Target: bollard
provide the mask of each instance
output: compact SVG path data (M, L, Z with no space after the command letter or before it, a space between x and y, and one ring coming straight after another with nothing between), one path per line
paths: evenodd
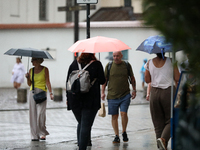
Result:
M62 88L55 88L53 89L54 93L53 91L54 95L54 101L62 101L62 90L63 92Z
M22 103L26 103L27 101L27 89L20 88L18 89L17 90L17 102Z

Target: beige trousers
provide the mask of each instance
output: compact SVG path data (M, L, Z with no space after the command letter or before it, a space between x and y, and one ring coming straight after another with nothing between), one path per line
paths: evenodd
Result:
M156 136L157 139L163 137L166 141L167 144L170 138L170 123L171 105L171 87L166 88L168 89L163 89L152 87L151 86L150 103L150 109L152 120L152 121L154 125ZM174 89L174 94L175 92L175 87Z
M29 117L30 125L31 139L39 139L40 136L45 135L43 136L49 135L48 131L46 129L46 110L47 100L41 103L37 104L35 102L33 98L33 94L31 90L30 92L29 97ZM43 90L36 88L35 89L35 94L40 92Z

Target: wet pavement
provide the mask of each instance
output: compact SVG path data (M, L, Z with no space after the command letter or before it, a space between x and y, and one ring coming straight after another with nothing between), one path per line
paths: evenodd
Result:
M77 123L71 111L67 111L65 101L66 103L65 92L63 89L63 100L59 102L48 100L47 109L47 116L46 125L50 135L46 137L46 141L32 142L30 138L30 133L28 111L28 101L25 103L18 103L16 99L17 93L15 89L0 89L0 150L14 150L12 149L21 150L76 150L78 149L76 141L76 127ZM131 102L128 114L129 118L129 121L127 129L127 133L129 137L129 142L124 143L122 140L122 136L120 134L121 142L118 144L113 144L112 141L114 138L114 133L111 124L111 116L107 115L103 118L98 116L96 116L92 130L92 146L87 148L90 150L157 150L156 141L150 114L149 107L149 103L142 97L143 93L141 92L137 92L137 98ZM121 120L119 117L119 129L121 132ZM106 110L107 112L107 105Z

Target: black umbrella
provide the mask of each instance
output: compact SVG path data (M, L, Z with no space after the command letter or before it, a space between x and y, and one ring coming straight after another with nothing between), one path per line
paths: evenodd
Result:
M46 51L44 51L32 48L12 48L10 49L6 52L3 54L8 55L22 56L20 57L24 56L29 57L40 58L49 59L53 59L53 57ZM27 70L29 65L29 60L28 63Z
M9 55L24 56L29 57L40 58L49 59L53 59L53 57L46 51L44 51L32 48L12 48L10 49L6 52L3 54Z

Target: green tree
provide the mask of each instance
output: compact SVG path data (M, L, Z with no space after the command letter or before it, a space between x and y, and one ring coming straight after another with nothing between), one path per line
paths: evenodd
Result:
M191 149L196 150L200 148L200 89L200 85L198 81L200 81L200 0L143 0L144 21L146 25L151 25L165 36L167 41L172 43L175 51L181 48L185 53L189 55L189 66L191 70L192 75L197 79L197 87L195 93L191 96L191 104L189 108L186 104L188 97L187 93L189 88L183 88L183 93L181 98L182 102L181 108L179 112L179 118L178 127L176 133L176 145L175 150L186 150Z
M174 46L174 50L181 49L187 54L189 54L190 66L192 72L196 77L200 77L200 0L143 0L144 20L146 25L150 25L152 26L159 31L166 37L167 41L171 42Z

